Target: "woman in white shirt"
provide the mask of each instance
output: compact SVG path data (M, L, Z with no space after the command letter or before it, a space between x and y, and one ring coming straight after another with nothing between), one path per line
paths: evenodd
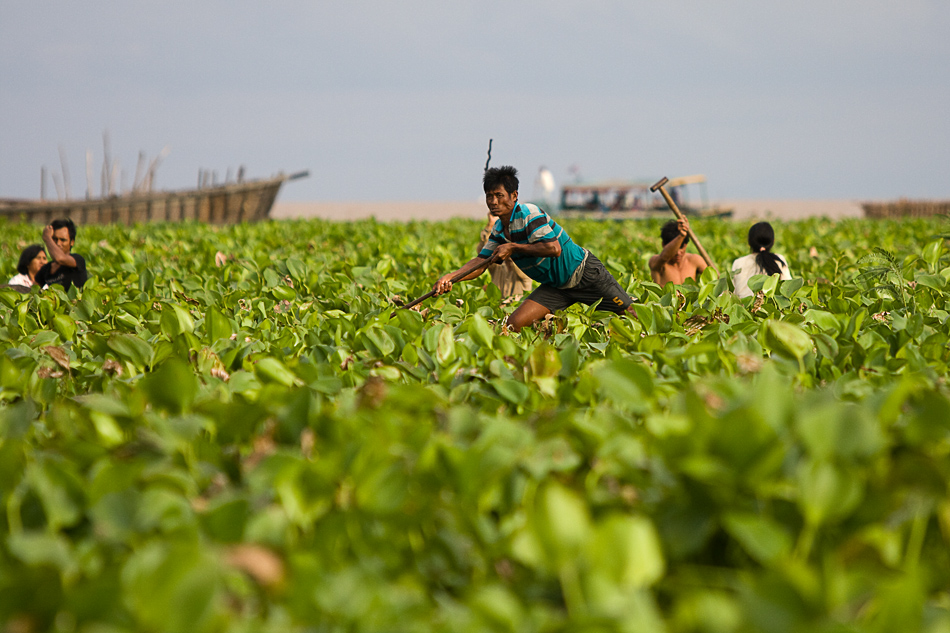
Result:
M35 274L48 262L46 253L42 245L38 244L27 246L22 252L17 265L18 274L9 280L9 285L16 285L28 288L34 284Z
M751 277L758 274L765 274L770 275L779 274L782 280L790 280L791 276L786 260L781 256L771 252L774 242L774 230L768 222L758 222L749 229L748 240L751 253L735 260L732 267L732 271L735 293L739 298L752 296L753 292L748 288L748 282Z

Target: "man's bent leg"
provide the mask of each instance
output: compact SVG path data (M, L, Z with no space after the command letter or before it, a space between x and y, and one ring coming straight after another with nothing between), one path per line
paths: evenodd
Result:
M541 304L529 299L525 299L514 312L510 314L507 320L507 324L510 329L515 332L519 332L524 327L530 325L543 318L552 311Z

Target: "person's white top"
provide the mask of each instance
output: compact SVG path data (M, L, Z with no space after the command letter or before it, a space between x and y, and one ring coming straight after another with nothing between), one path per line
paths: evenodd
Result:
M732 267L732 273L735 293L739 298L752 296L753 292L748 288L748 282L751 277L758 274L765 274L764 270L757 265L755 252L734 260ZM783 280L791 280L791 275L784 256L778 255L779 259L779 265L781 272L780 278Z
M33 285L33 281L28 277L30 276L22 274L18 274L9 280L9 285L18 285L26 287L30 287Z

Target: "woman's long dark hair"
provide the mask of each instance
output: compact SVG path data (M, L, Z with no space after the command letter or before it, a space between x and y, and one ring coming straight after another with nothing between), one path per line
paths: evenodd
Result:
M748 236L748 242L752 252L756 254L756 264L769 275L776 274L781 274L781 269L780 264L783 262L779 256L770 251L774 243L774 230L768 222L760 222L755 224L750 228Z
M26 275L28 272L29 265L38 255L43 249L43 245L35 244L26 247L21 253L18 263L17 269L20 274Z

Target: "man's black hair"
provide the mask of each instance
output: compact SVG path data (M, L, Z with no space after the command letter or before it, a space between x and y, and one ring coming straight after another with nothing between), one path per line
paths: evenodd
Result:
M76 236L76 227L72 220L68 218L63 218L52 221L51 225L54 231L62 228L67 227L70 240L74 241Z
M28 274L29 264L37 257L40 252L44 250L43 246L39 244L33 244L23 249L20 256L17 267L17 271L21 274L25 275Z
M485 171L483 178L483 188L486 193L497 188L500 184L508 194L510 194L518 191L519 183L517 176L517 170L511 166L503 166L495 168L490 168Z
M664 246L673 241L676 237L680 235L678 224L676 220L670 220L665 223L661 229L661 238L663 246ZM689 236L688 234L683 237L681 248L685 247L689 241Z

